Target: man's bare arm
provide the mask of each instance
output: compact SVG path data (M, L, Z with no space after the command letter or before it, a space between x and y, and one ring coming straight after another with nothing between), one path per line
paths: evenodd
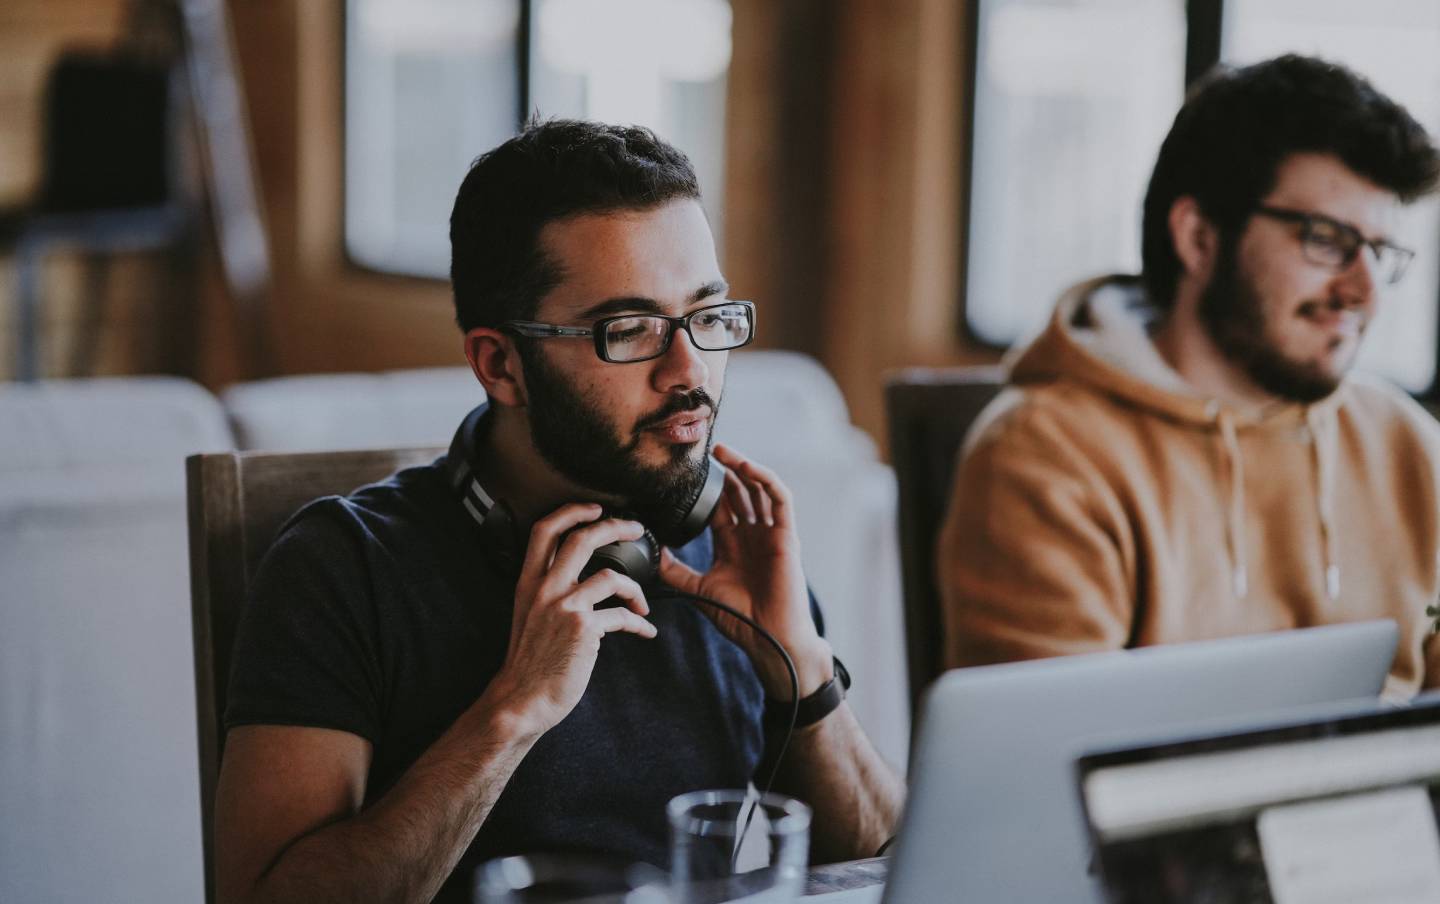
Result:
M567 505L535 524L517 585L512 630L504 665L483 693L380 799L362 810L371 755L368 741L344 731L271 725L235 728L227 744L216 803L216 859L218 896L222 902L428 901L440 889L532 744L572 710L588 684L603 636L615 630L655 637L644 595L634 581L606 569L579 582L580 571L598 546L640 537L643 527L631 521L603 520L599 505ZM626 605L598 610L594 606L615 596Z
M811 832L811 861L830 862L871 857L896 831L905 795L905 784L901 777L876 751L846 703L816 724L797 729L781 762L776 787L811 804L814 810Z
M360 811L371 753L369 744L358 736L332 730L283 726L244 726L231 732L217 795L217 884L219 901L425 901L433 897L458 861L536 737L482 700L466 712L371 808Z

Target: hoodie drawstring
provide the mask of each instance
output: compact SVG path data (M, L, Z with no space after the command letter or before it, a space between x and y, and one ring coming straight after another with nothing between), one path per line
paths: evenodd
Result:
M1341 585L1341 574L1334 546L1332 466L1335 457L1333 424L1324 419L1322 412L1313 407L1306 412L1306 425L1309 433L1316 483L1315 493L1323 559L1325 591L1331 601L1338 601ZM1232 565L1232 585L1236 599L1244 599L1248 592L1245 523L1244 464L1233 414L1215 404L1209 412L1217 424L1227 462L1230 487L1229 509L1227 513L1227 537Z
M1321 535L1326 593L1332 602L1339 599L1341 575L1334 548L1333 514L1332 509L1333 495L1331 468L1335 455L1332 447L1335 437L1335 430L1325 428L1334 422L1326 423L1314 407L1307 411L1307 424L1310 434L1317 485L1316 496Z
M1216 418L1227 459L1230 487L1230 502L1227 514L1227 537L1232 565L1232 583L1236 599L1244 599L1248 593L1248 580L1244 516L1245 510L1243 457L1240 450L1233 416L1228 410L1219 409Z

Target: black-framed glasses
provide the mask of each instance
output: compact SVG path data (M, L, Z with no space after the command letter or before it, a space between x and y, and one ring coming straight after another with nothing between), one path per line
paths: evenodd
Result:
M669 349L675 330L684 329L696 349L711 351L729 350L749 344L754 336L754 304L748 301L728 301L695 310L683 316L673 317L657 314L629 314L599 319L590 327L567 326L537 322L512 320L501 323L500 328L528 338L593 338L596 353L601 360L612 363L633 363L660 357Z
M1384 282L1391 284L1399 282L1416 253L1383 239L1367 239L1356 227L1322 214L1287 208L1262 205L1255 208L1255 213L1279 220L1299 224L1302 253L1310 262L1340 270L1347 268L1356 258L1363 247L1369 249Z

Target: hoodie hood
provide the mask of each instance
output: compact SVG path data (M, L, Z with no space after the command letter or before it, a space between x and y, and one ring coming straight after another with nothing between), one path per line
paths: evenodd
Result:
M1149 336L1161 313L1146 299L1139 276L1111 275L1079 283L1062 295L1046 329L1010 363L1010 380L1018 385L1052 382L1063 377L1079 380L1158 414L1205 429L1215 429L1220 413L1226 410L1237 425L1254 426L1261 423L1293 426L1309 422L1314 415L1334 408L1338 393L1310 405L1282 401L1268 406L1259 414L1242 412L1196 391L1163 359Z
M1333 545L1331 482L1339 391L1312 405L1281 401L1250 414L1198 393L1160 355L1149 334L1161 313L1147 300L1138 276L1114 275L1083 282L1063 294L1046 329L1010 363L1010 381L1017 385L1048 383L1064 378L1077 380L1173 422L1213 434L1219 477L1225 487L1226 532L1232 565L1231 581L1236 598L1248 596L1248 544L1245 527L1245 462L1242 433L1284 429L1306 431L1313 452L1314 496L1328 595L1334 600L1340 594L1340 576Z

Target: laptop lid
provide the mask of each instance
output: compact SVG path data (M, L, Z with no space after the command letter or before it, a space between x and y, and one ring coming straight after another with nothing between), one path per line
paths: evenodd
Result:
M1402 904L1440 901L1440 837L1435 826L1440 807L1440 697L1432 696L1405 707L1332 707L1279 723L1239 725L1212 734L1109 749L1081 756L1076 765L1078 784L1107 899L1112 902L1237 901L1320 904L1327 902L1380 901Z
M926 692L910 761L910 789L884 897L886 904L1011 901L1099 901L1099 885L1089 873L1086 825L1074 791L1073 758L1108 734L1179 728L1203 720L1280 711L1307 704L1376 697L1394 656L1398 633L1393 621L1377 621L956 670L946 673Z

